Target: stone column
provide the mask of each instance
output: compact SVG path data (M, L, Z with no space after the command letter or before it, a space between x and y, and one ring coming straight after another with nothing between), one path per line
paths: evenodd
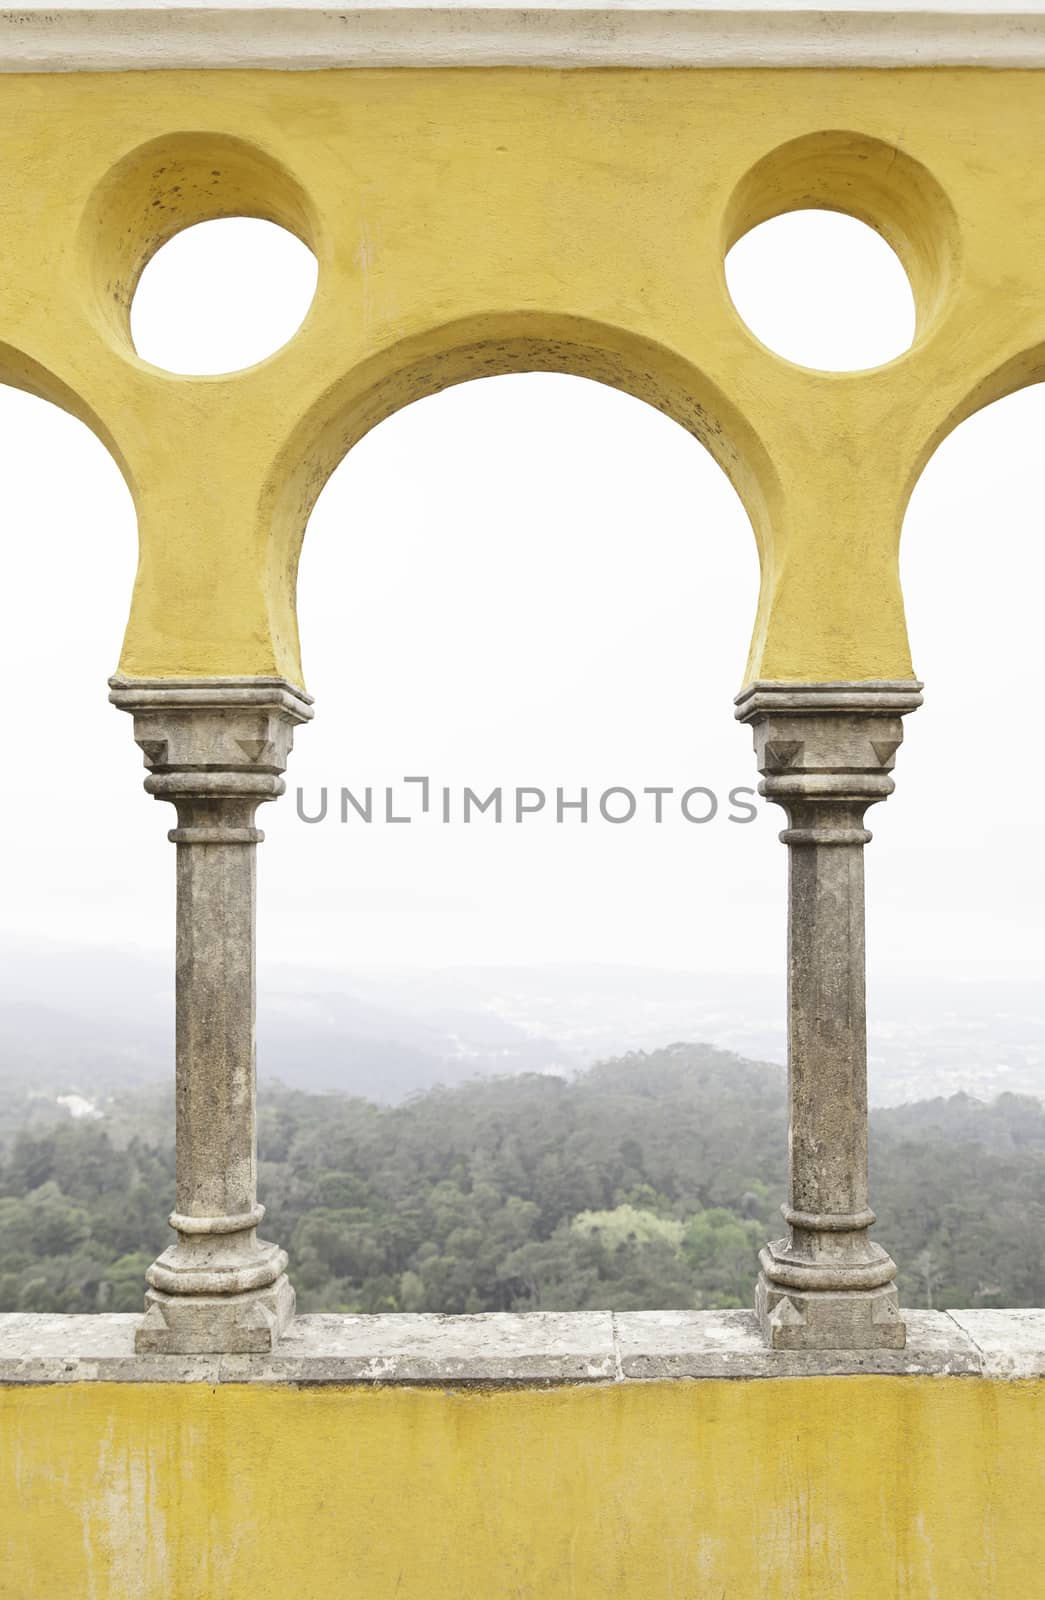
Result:
M894 758L903 736L901 717L921 704L920 686L912 681L816 684L755 683L738 697L736 716L753 728L761 793L784 808L790 826L779 836L789 846L788 1039L790 1190L784 1213L790 1236L763 1248L755 1305L766 1342L773 1348L820 1350L903 1348L906 1336L895 1285L896 1264L867 1233L875 1220L868 1193L863 850L872 835L863 827L866 809L892 792Z
M135 1339L139 1352L184 1353L269 1351L293 1317L294 1293L286 1275L286 1252L256 1236L264 1211L256 1195L255 1022L255 848L264 836L254 825L258 804L279 797L295 725L311 717L311 700L280 679L162 681L111 679L111 702L134 716L134 739L144 753L147 792L176 806L178 826L168 834L177 847L176 1056L176 1207L169 1222L179 1237L148 1270L145 1314Z

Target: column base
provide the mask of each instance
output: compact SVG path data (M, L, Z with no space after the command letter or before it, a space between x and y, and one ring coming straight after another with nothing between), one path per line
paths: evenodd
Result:
M871 1289L799 1290L774 1283L762 1269L756 1285L755 1308L763 1338L770 1349L800 1351L903 1349L906 1343L906 1328L900 1313L897 1289L894 1282Z
M264 1289L229 1295L172 1295L150 1288L145 1295L145 1315L135 1334L135 1349L138 1354L242 1354L271 1352L294 1318L295 1292L285 1273Z

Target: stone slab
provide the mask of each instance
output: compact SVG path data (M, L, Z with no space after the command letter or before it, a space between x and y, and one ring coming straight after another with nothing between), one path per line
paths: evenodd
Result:
M647 1380L689 1378L751 1378L873 1374L922 1375L977 1375L981 1369L980 1357L972 1341L945 1312L904 1311L909 1336L905 1350L870 1350L843 1352L769 1350L762 1341L754 1312L740 1310L699 1312L678 1311L618 1313L615 1318L622 1378ZM1045 1353L1045 1325L1042 1327L1042 1348Z
M979 1354L983 1375L1010 1379L1045 1377L1045 1309L995 1310L975 1309L949 1313L955 1323L971 1341Z
M610 1381L617 1372L611 1313L482 1314L473 1316L406 1315L366 1316L317 1315L298 1317L271 1355L136 1355L133 1343L138 1316L0 1315L0 1382L45 1383L76 1381L306 1383L356 1383L525 1384Z
M44 1384L85 1382L194 1382L198 1383L522 1385L882 1375L911 1376L981 1376L1001 1380L1045 1377L1045 1309L952 1312L905 1311L909 1343L904 1351L826 1352L773 1352L762 1344L754 1314L749 1311L489 1314L470 1316L406 1315L374 1316L311 1315L299 1317L271 1355L136 1355L137 1315L0 1314L0 1384Z
M532 6L512 0L358 0L339 8L325 0L27 0L17 9L0 13L0 73L186 69L319 70L376 67L434 68L492 66L571 68L639 67L644 68L713 67L920 68L935 66L1040 69L1045 63L1045 4L1038 0L858 0L816 5L815 0L543 0Z
M299 1365L305 1381L480 1383L587 1382L612 1380L616 1372L612 1319L609 1313L486 1314L469 1316L393 1315L374 1317L328 1315L299 1317L273 1354L261 1363L250 1357L223 1358L222 1378L278 1381L287 1376L287 1368Z

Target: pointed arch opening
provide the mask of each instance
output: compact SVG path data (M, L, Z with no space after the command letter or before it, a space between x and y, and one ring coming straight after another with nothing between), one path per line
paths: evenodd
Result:
M4 580L0 588L0 622L10 683L19 687L16 726L12 727L0 816L5 845L3 906L0 915L5 1059L22 1072L31 1068L34 1093L90 1092L86 1079L104 1082L146 1060L157 1035L156 1019L144 1021L136 1036L130 1001L125 1010L113 1002L129 979L116 953L167 947L173 896L166 863L154 848L155 826L140 798L140 758L107 700L106 680L116 667L137 565L137 521L131 493L111 440L74 394L27 359L9 351L0 353L0 430L4 443ZM166 1042L166 1018L160 1015L158 1036Z
M878 841L869 939L870 977L880 996L873 1011L902 1025L923 1010L930 988L950 1085L987 1098L1001 1090L1040 1093L1040 988L1045 966L1040 910L1045 893L1045 865L1037 803L1045 768L1027 698L1033 691L1040 636L1040 597L1045 581L1045 544L1041 537L1040 439L1045 428L1045 392L1039 358L1026 357L983 383L957 412L957 425L938 442L910 497L899 560L915 667L926 685L924 707L908 721L896 799L872 821ZM933 1092L934 1063L921 1060L912 1032L905 1084L890 1084L891 1098L918 1098Z
M325 787L329 810L321 825L304 825L291 804L265 822L285 839L267 858L268 893L295 911L285 922L310 944L309 959L339 966L562 965L774 971L782 934L775 828L762 813L747 823L755 781L747 734L731 717L758 600L758 558L749 515L721 466L758 502L762 485L712 412L695 405L684 432L666 385L651 405L652 367L622 383L621 367L577 373L574 350L530 345L468 355L470 374L492 365L496 375L469 382L458 364L412 372L406 391L422 386L425 397L393 407L357 441L316 499L299 576L298 605L308 683L320 713L296 749L292 782L312 814ZM639 810L626 824L602 819L598 799L611 787L635 792ZM500 788L504 814L461 816L463 790L484 796ZM338 809L341 787L376 799L371 823ZM542 791L541 812L518 822L511 808L520 787ZM688 805L695 817L718 807L705 824L680 815L680 797L695 785L715 796ZM409 803L405 777L429 778L428 813ZM414 817L408 825L384 820L389 785ZM588 820L569 807L558 821L559 789L568 803L587 791ZM668 788L656 823L654 787ZM450 790L450 821L442 821L443 790ZM267 952L278 951L272 919Z

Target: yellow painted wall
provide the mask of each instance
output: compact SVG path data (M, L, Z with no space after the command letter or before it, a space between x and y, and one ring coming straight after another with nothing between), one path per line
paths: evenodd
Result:
M253 1387L123 1383L0 1389L0 1597L4 1600L1036 1600L1045 1590L1045 1384L961 1378L843 1378L636 1384L477 1393L422 1389Z
M302 682L294 604L296 560L309 510L332 467L368 427L412 399L472 376L538 367L585 374L627 389L665 410L709 446L746 501L764 570L748 673L775 679L901 678L912 674L896 565L900 525L910 488L936 443L972 409L1045 374L1045 85L1042 74L969 70L881 71L400 71L69 74L4 78L0 88L0 379L51 397L95 427L121 463L138 507L142 554L121 667L128 676L280 673ZM815 374L770 355L741 324L724 289L723 256L735 236L777 211L814 204L845 209L878 227L905 260L917 295L920 325L914 349L890 365L859 375ZM267 362L235 376L188 380L163 374L134 355L127 310L142 264L180 226L235 212L270 217L297 231L317 251L319 292L303 329ZM947 528L939 529L939 564L947 567ZM42 605L41 650L53 648Z

